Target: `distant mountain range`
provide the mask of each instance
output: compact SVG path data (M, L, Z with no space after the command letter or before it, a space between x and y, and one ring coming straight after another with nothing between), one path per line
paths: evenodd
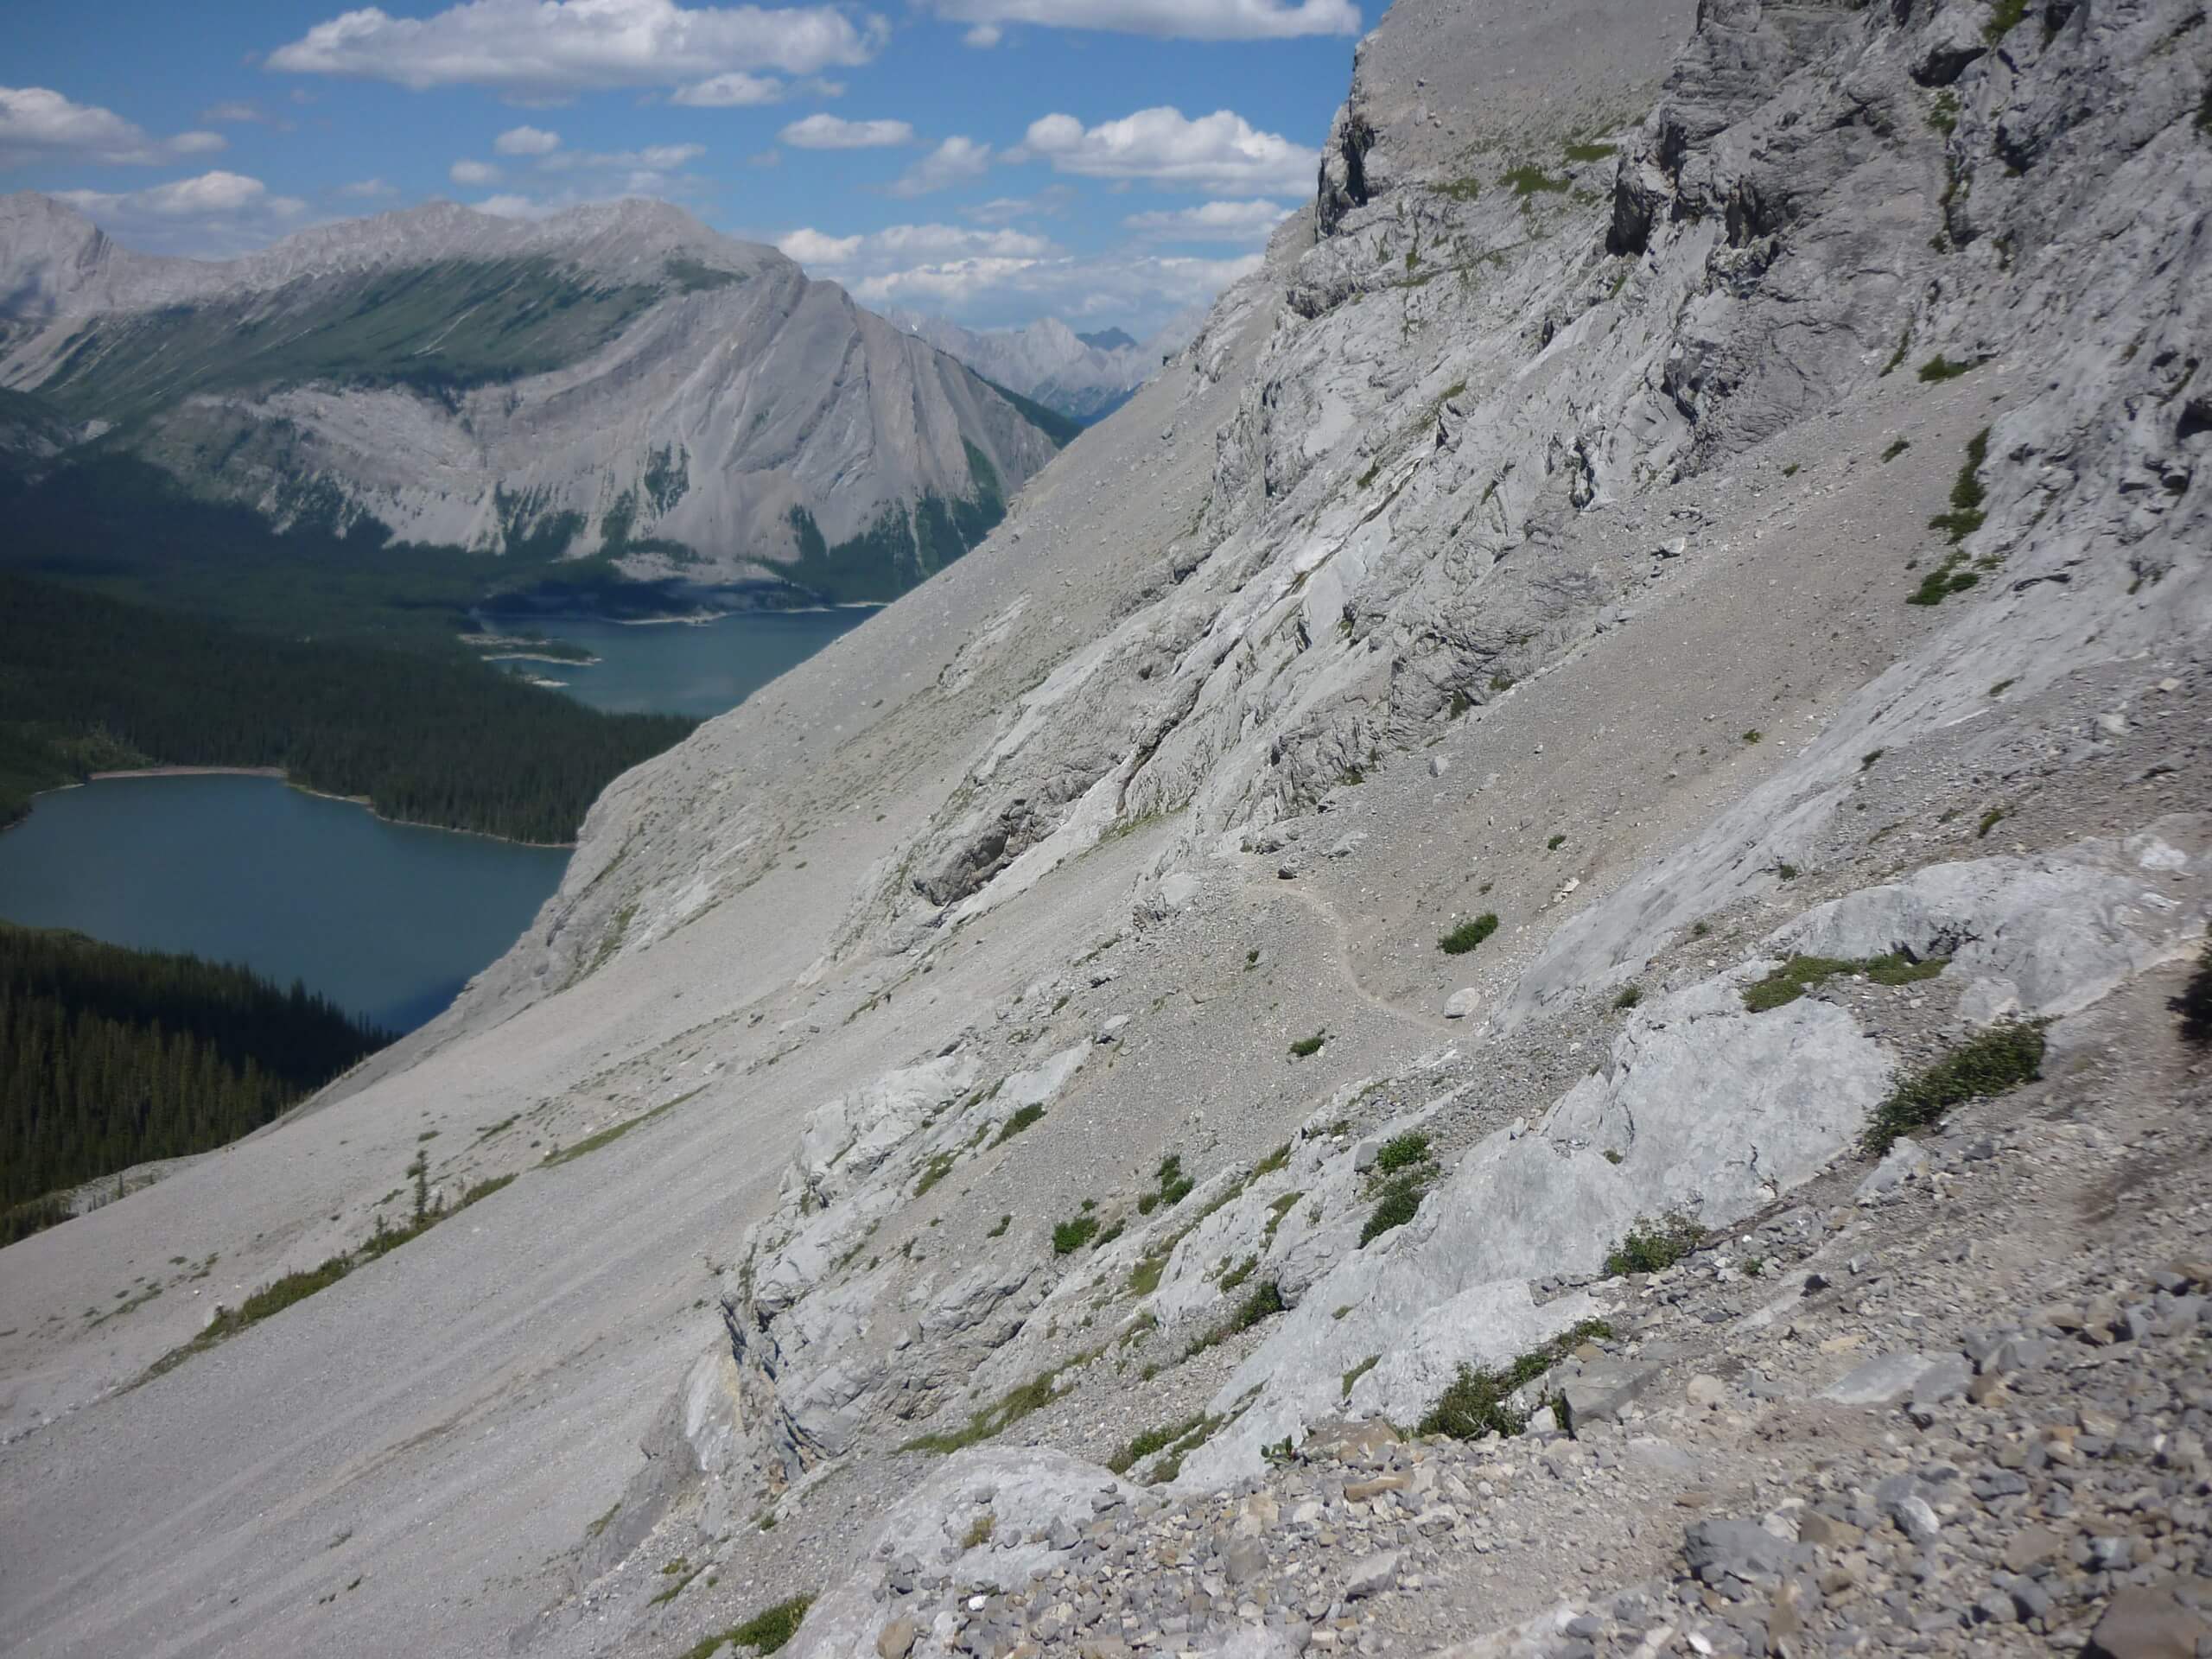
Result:
M889 598L977 543L1070 429L910 331L893 326L771 248L724 238L669 205L636 200L581 207L537 223L505 219L445 203L308 230L248 257L215 264L135 254L61 201L27 192L0 199L0 467L50 493L90 474L155 481L190 504L247 509L270 528L567 561L598 554L625 576L701 582L780 582L833 599Z
M1119 327L1080 334L1058 320L1048 318L1020 328L976 332L940 317L895 310L886 315L902 329L957 358L988 379L1085 425L1103 418L1160 370L1163 358L1173 354L1194 334L1203 313L1181 316L1143 345Z

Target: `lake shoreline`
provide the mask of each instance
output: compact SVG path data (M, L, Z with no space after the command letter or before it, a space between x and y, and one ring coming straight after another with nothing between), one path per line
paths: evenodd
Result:
M344 795L320 790L293 780L282 767L165 765L142 768L95 771L83 779L35 792L32 798L82 787L95 782L125 779L220 776L256 777L276 780L302 794L360 807L378 822L391 825L472 837L536 849L574 852L578 842L540 842L453 826L392 817L378 810L370 797ZM3 828L10 828L29 819L28 813Z
M249 768L178 768L157 783L112 778L43 793L18 833L0 837L0 916L22 927L69 931L127 949L196 956L205 962L238 963L281 987L298 979L359 1020L394 1033L409 1033L435 1019L476 975L512 947L560 886L571 853L463 833L422 834L328 793L297 788Z

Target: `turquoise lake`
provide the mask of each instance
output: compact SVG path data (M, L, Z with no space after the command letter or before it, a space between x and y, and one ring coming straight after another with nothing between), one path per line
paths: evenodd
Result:
M486 625L504 632L531 632L581 646L601 660L593 664L508 660L498 665L543 680L561 682L565 693L596 709L613 713L675 713L703 720L722 713L874 614L872 608L844 607L829 610L739 613L700 622L625 623L569 616L491 617Z
M505 952L558 884L568 853L381 821L353 804L308 795L268 777L200 775L107 779L41 796L27 820L0 835L0 918L28 925L72 929L111 943L242 963L283 986L295 980L387 1028L404 1033L436 1017L470 977ZM531 618L529 629L585 647L602 660L592 665L509 661L501 667L564 683L563 692L604 711L718 715L868 617L868 608L734 614L701 623L632 625L575 617ZM518 619L491 619L491 626L519 632Z
M72 929L112 943L242 963L283 986L297 978L346 1008L397 1032L414 1028L442 1012L468 978L505 951L558 883L568 853L385 822L351 803L305 794L272 778L204 775L106 779L41 796L29 818L0 836L0 918L28 925Z

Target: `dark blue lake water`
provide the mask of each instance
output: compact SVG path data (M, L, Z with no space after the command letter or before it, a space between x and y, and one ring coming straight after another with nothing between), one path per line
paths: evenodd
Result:
M499 665L543 680L561 682L565 693L607 713L676 713L703 720L722 713L869 617L872 609L850 607L817 611L738 613L702 622L631 624L565 616L490 620L493 626L527 626L545 636L582 646L601 660L593 664L508 661Z
M243 963L283 985L297 979L348 1009L397 1032L413 1028L442 1011L465 982L508 949L557 884L569 855L467 835L386 823L356 804L305 794L274 779L236 775L112 779L41 796L27 820L0 836L0 918L29 925L70 928L112 943Z
M404 1033L442 1013L468 979L505 951L559 882L567 853L380 821L359 805L305 794L267 777L190 776L110 779L40 797L28 820L0 835L0 918L25 925L73 929L108 942L242 963L283 985L296 978L351 1011ZM572 617L532 619L531 627L591 650L599 664L506 663L505 667L564 683L566 693L604 711L678 713L702 719L723 713L868 617L864 608L816 612L743 613L699 624L631 625Z

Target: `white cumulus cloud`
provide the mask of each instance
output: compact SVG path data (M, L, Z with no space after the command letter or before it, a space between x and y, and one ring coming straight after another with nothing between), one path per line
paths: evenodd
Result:
M1269 200L1218 200L1178 210L1141 213L1123 219L1126 227L1149 239L1226 243L1262 243L1294 210Z
M264 245L276 234L296 226L308 207L303 200L271 193L260 180L227 171L217 170L130 192L110 193L85 189L54 192L56 197L87 214L127 245L159 251L222 256Z
M981 327L1049 316L1122 322L1147 332L1179 313L1210 302L1224 286L1257 267L1258 255L1224 259L1164 257L1128 247L1077 256L1041 236L1020 231L926 224L895 226L869 233L836 237L809 227L775 237L776 245L816 276L841 283L865 304L914 308L950 315Z
M479 187L496 182L502 177L502 171L497 165L480 161L465 159L455 161L448 168L449 177L454 183L468 187Z
M1007 224L1021 218L1060 216L1065 213L1080 197L1076 187L1058 183L1047 186L1033 195L1025 197L998 197L961 208L963 216L985 224Z
M1031 233L1007 229L982 230L932 223L890 226L872 232L833 238L813 228L800 228L776 238L776 245L788 256L809 266L883 268L918 261L976 257L1039 258L1058 251L1051 240Z
M942 20L974 25L966 39L971 46L995 45L1001 26L1010 23L1117 31L1159 37L1214 40L1280 39L1318 35L1357 35L1363 27L1360 9L1350 0L930 0L933 10Z
M671 0L465 0L426 17L393 16L374 4L343 12L271 53L266 61L273 70L385 80L417 90L459 84L485 86L524 98L563 97L584 91L619 87L692 86L732 72L772 69L798 75L869 61L887 38L888 26L880 16L853 14L842 6L686 6Z
M391 199L399 194L397 188L380 177L372 177L337 186L335 194L345 200L378 200Z
M1087 128L1075 117L1055 112L1029 126L1021 150L1030 156L1049 161L1057 171L1113 181L1141 181L1215 194L1297 191L1312 188L1319 153L1255 128L1230 110L1191 119L1172 106L1158 106Z
M493 149L499 155L512 156L532 156L547 155L559 148L560 139L556 132L524 124L503 131L494 139Z
M745 107L769 105L781 101L788 91L784 82L774 76L760 76L740 71L732 71L679 87L671 96L671 101L678 105L699 107Z
M936 192L980 178L988 172L993 154L991 145L963 137L947 137L929 155L912 165L889 189L891 195L911 198Z
M0 86L0 167L21 166L35 162L59 161L150 165L222 149L227 143L219 134L206 131L184 132L165 140L154 138L134 123L103 106L79 104L49 88Z
M885 119L853 121L824 113L817 113L785 125L779 135L781 141L796 148L823 149L844 149L906 145L915 141L914 129L907 122Z

